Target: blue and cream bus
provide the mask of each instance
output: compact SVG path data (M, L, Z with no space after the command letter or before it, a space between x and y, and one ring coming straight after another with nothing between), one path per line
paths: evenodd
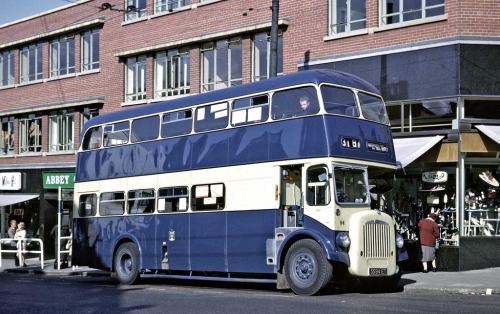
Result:
M267 80L98 116L85 124L77 157L73 233L73 264L113 271L121 284L130 284L140 277L178 278L238 281L273 282L280 288L290 288L297 294L312 295L334 278L374 278L395 282L400 278L398 263L406 258L401 237L397 235L390 216L370 208L368 176L394 172L396 165L392 137L384 103L376 89L365 81L345 73L319 70L301 72Z

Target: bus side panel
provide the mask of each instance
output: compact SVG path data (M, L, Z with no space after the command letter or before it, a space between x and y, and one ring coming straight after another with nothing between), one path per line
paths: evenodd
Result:
M226 230L227 216L226 212L214 212L212 213L198 213L190 215L190 252L191 270L200 271L216 271L223 272L227 271L226 258L226 240L227 232Z
M189 170L191 165L191 144L190 137L180 137L161 141L160 144L161 147L160 154L158 157L158 167L162 170L159 172L169 172L178 171ZM158 169L152 169L154 173ZM156 142L152 142L153 144Z
M189 221L190 214L182 214L158 215L157 238L157 247L162 249L162 254L158 256L159 260L157 260L158 265L158 269L162 268L161 261L165 257L164 254L168 252L168 257L169 269L174 270L190 270L189 259ZM167 252L163 251L166 249Z
M224 131L220 132L214 132L191 136L192 146L192 169L200 169L212 167L224 166L228 164L229 135L233 131Z
M254 211L240 211L228 212L228 235L227 244L229 272L250 273L274 273L274 265L267 265L266 244L266 240L274 238L274 229L278 226L279 214L279 210L256 210Z
M255 162L263 162L269 160L269 149L268 151L269 143L269 125L266 124L253 126L252 129L246 128L242 128L234 129L234 132L230 138L229 147L229 163L233 165L250 163Z
M73 226L74 232L72 246L72 265L85 266L100 269L104 269L109 268L110 265L106 265L105 261L100 253L100 248L98 245L98 238L102 236L102 230L98 222L98 219L92 218L86 219L73 219Z
M269 159L274 160L292 159L299 158L328 156L329 155L322 115L308 118L286 120L282 122L269 124L270 132Z

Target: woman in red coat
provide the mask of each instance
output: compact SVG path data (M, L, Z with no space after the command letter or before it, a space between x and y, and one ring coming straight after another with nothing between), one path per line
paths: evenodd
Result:
M420 231L420 239L422 254L423 272L426 273L428 272L427 267L427 262L432 261L433 272L436 272L435 249L436 240L439 236L439 231L437 223L436 224L435 220L438 216L432 212L429 218L423 219L418 223L418 227Z

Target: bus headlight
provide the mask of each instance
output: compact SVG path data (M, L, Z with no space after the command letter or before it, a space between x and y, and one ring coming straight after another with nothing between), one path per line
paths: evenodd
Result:
M342 232L337 235L337 243L340 247L347 248L348 248L351 242L351 241L347 232Z
M403 237L399 234L396 234L396 245L398 249L401 249L404 245L404 241Z

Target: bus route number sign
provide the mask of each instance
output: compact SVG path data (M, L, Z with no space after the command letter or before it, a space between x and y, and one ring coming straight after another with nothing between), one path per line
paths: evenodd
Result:
M356 138L342 137L341 140L342 146L348 148L352 148L359 149L360 147L360 141L357 139Z

